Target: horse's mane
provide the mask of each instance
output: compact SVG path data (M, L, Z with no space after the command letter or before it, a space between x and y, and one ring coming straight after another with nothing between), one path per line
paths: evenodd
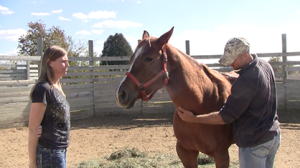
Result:
M199 63L197 60L190 56L184 53L178 49L174 47L174 49L176 49L178 53L182 55L185 59L187 59L189 63L194 64L192 65L200 71L203 71L210 80L212 83L216 84L217 91L218 95L219 98L223 97L223 98L228 96L228 91L230 86L231 88L231 84L229 78L227 78L222 74L219 71L211 69L206 65L202 63Z
M203 70L206 75L212 80L212 79L218 81L223 82L225 78L224 77L221 73L215 70L211 69L206 65L202 63L197 62L197 60L190 56L184 53L180 50L175 47L171 46L178 51L177 52L181 53L180 54L185 56L185 58L189 60L189 62L195 65L201 70Z
M192 57L191 56L184 53L182 51L175 47L169 44L167 44L172 50L172 48L174 49L185 58L187 59L189 63L193 64L194 66L198 67L199 70L203 70L208 77L212 80L213 80L218 83L222 83L223 85L224 79L225 79L230 82L229 79L220 74L221 73L217 71L209 68L208 66L202 63L197 62L197 60ZM149 45L151 48L151 38L157 39L158 38L154 37L151 36L150 38L141 40L138 44L136 48L136 49L140 47L141 46L143 42L148 40ZM131 58L130 59L131 61Z

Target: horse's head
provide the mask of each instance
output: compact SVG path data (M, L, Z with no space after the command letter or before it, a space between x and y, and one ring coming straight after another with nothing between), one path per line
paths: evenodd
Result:
M147 97L149 94L151 98L155 92L159 89L163 87L168 81L167 62L166 51L166 46L173 32L173 28L158 38L150 37L148 32L144 30L142 41L139 43L130 59L131 63L128 71L116 90L116 99L119 106L128 109L133 107L136 100L142 98L142 100L147 101Z

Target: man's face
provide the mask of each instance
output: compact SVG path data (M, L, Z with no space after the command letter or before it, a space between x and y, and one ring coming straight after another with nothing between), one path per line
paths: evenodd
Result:
M234 70L238 70L242 68L245 64L247 55L247 53L245 53L243 54L238 56L231 65L232 66Z

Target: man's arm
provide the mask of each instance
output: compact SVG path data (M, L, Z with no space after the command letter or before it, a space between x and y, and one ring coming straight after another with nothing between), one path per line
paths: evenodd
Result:
M218 111L207 114L199 115L195 115L191 112L180 107L178 109L177 107L177 112L180 117L183 121L195 123L210 124L214 124L218 125L225 124L221 116Z
M239 76L239 74L238 74L234 71L230 71L232 72L220 72L232 85Z

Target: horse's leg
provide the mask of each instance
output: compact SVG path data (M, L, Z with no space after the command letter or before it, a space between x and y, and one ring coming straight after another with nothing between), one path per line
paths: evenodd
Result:
M213 157L215 162L216 168L228 168L229 166L229 154L227 149L223 149L221 150L215 151Z
M181 161L185 168L197 168L198 166L197 159L197 155L198 157L199 152L194 150L187 150L183 148L181 144L177 141L176 148L177 154L179 157Z

